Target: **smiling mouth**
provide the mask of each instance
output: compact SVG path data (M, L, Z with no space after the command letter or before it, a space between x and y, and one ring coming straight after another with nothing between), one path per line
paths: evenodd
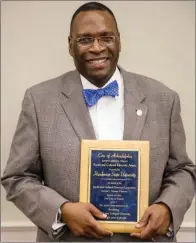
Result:
M87 62L90 68L98 70L104 69L110 64L109 60L111 59L107 58L98 58L100 59L96 58L98 59L91 59L87 60Z
M110 58L101 58L99 59L92 59L86 60L91 64L96 64L94 65L98 64L98 65L103 63Z

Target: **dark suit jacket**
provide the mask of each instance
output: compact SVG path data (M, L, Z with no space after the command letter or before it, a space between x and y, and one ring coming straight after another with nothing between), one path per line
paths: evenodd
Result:
M71 71L57 78L39 84L27 90L23 101L22 110L12 144L9 159L1 181L7 192L7 199L13 202L38 228L37 241L54 241L52 234L52 227L57 211L61 204L69 200L75 202L79 200L80 147L81 139L96 139L88 109L82 95L82 86L78 71ZM187 155L185 145L185 136L180 113L180 102L177 93L171 90L164 85L150 78L127 72L120 68L124 81L125 116L124 135L123 140L150 140L150 184L149 203L160 202L166 203L172 212L175 235L181 224L185 213L191 203L194 193L195 176L194 171L194 166ZM58 241L89 241L83 237L77 238L68 230ZM128 234L114 234L110 241L137 241ZM166 237L158 236L156 241L171 241ZM143 111L142 116L137 116L136 112L139 108ZM109 241L108 236L104 240Z

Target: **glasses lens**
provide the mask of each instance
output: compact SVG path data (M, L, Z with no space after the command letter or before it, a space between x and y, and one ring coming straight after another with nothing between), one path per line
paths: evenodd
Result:
M102 36L98 39L100 40L100 44L103 45L110 45L114 43L115 37L113 36Z
M78 38L77 41L78 45L83 46L88 46L92 44L94 40L92 37L81 37L83 38Z

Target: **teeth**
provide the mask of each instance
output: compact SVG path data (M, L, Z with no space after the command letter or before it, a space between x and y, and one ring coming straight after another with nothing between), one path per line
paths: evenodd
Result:
M106 59L105 57L104 59L98 60L94 60L88 61L91 63L95 64L99 64L103 63Z

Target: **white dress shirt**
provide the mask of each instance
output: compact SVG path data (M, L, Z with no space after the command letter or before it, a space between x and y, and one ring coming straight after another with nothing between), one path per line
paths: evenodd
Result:
M117 67L115 72L108 82L101 88L103 88L115 80L117 81L119 88L119 96L113 97L109 96L105 96L101 97L96 104L91 107L89 107L89 111L93 126L97 140L122 140L123 138L124 126L124 88L123 79L118 68ZM94 85L81 75L80 74L82 85L83 85L83 89L100 89Z

